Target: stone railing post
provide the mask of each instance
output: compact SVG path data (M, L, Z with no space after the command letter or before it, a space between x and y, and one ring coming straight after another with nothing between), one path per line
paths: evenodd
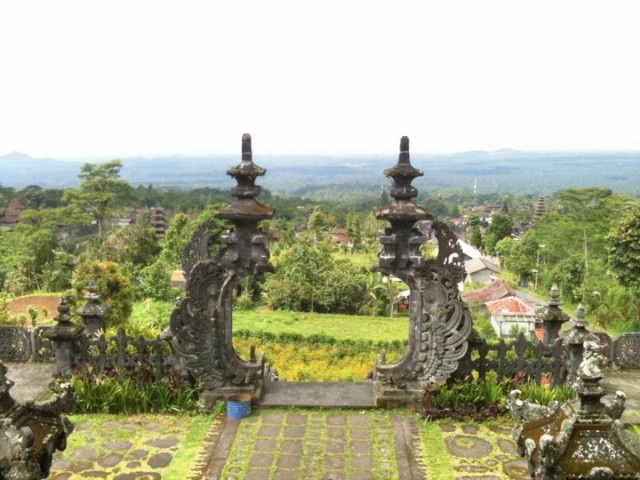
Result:
M47 330L44 335L51 340L54 346L56 362L56 370L53 375L56 377L68 378L72 375L72 370L77 364L77 359L79 351L79 341L84 331L84 326L70 322L72 315L69 313L70 309L66 299L62 298L58 307L59 314L54 318L58 323L53 327Z
M570 320L569 316L561 310L559 306L561 305L559 288L554 283L550 291L550 300L546 305L536 310L536 317L543 322L544 338L543 342L545 346L551 346L559 338L559 334L562 324Z
M577 309L576 314L575 324L572 330L564 338L563 343L569 354L567 369L568 369L568 382L572 385L577 379L578 368L583 360L584 348L584 342L589 341L599 343L598 337L587 330L588 323L586 320L586 313L584 305L580 304Z
M111 307L101 301L101 297L97 292L97 283L92 279L87 288L88 294L83 298L88 302L76 309L76 314L82 318L86 335L91 338L97 338L99 335L98 331L104 331L104 317L109 311Z

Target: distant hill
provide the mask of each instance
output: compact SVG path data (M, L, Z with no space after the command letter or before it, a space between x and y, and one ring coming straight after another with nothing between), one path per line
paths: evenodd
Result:
M411 156L412 164L426 173L413 183L423 192L446 189L472 189L475 182L479 193L493 192L550 193L571 187L599 186L635 196L640 195L640 152L524 152L512 150L502 150L493 152L480 151L441 155L416 153ZM267 175L257 182L274 193L318 193L324 188L354 188L379 190L382 183L387 183L382 171L395 163L398 155L287 155L283 156L254 154L255 162L267 169ZM234 184L225 171L240 161L240 155L174 156L154 158L123 158L122 176L134 186L151 184L157 187L172 187L186 189L208 186L227 188ZM77 176L82 162L57 160L52 158L36 159L17 152L0 157L0 185L13 187L18 189L34 184L47 188L62 188L78 186Z

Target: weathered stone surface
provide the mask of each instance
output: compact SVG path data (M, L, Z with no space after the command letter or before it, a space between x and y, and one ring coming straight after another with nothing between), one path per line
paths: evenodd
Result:
M101 458L98 462L99 465L106 468L110 468L113 467L119 463L122 459L122 455L114 453L105 456Z
M72 466L71 466L69 470L75 473L79 473L88 470L92 468L94 464L93 461L81 460L76 460L78 461L74 461Z
M372 469L374 465L373 457L369 455L359 455L357 456L353 456L351 460L352 466L355 469Z
M362 440L369 439L370 435L370 430L365 428L352 428L350 431L350 435L352 439L357 440Z
M75 459L79 459L93 462L98 458L98 454L96 449L92 447L82 447L77 449L71 454L70 458Z
M166 452L161 452L148 457L147 464L152 468L158 469L163 468L169 465L173 458L173 454Z
M259 437L276 437L280 434L281 428L280 426L274 425L264 425L259 429L258 434Z
M301 453L303 449L303 442L300 440L288 440L286 439L282 441L282 446L281 451L289 453Z
M87 471L83 472L82 476L85 478L106 478L109 476L108 472L103 471L99 470L90 470L92 471Z
M161 480L162 477L159 473L155 472L136 471L136 472L120 474L115 476L113 480Z
M286 423L289 425L305 425L307 421L307 415L301 414L289 413L287 416Z
M180 441L176 438L170 437L160 438L151 440L144 443L146 445L151 447L160 448L169 448L178 445Z
M516 459L503 464L503 469L504 473L508 475L511 479L516 480L530 480L531 478L528 472L527 464L524 459Z
M345 468L345 460L344 456L340 455L325 455L324 460L324 465L326 470L341 470Z
M498 443L499 448L505 453L511 455L517 455L517 450L515 445L513 441L504 439L498 439L497 443Z
M122 451L129 450L134 445L130 441L124 440L119 440L115 441L109 441L103 442L102 447L106 450Z
M300 438L304 436L305 432L305 428L302 426L288 426L284 428L283 432L283 436L286 438Z
M265 424L275 424L279 425L284 422L285 416L286 415L279 413L271 412L267 412L262 415L262 423Z
M478 429L477 425L463 425L462 427L462 431L466 434L472 435L476 435L478 433Z
M275 451L277 447L277 440L273 439L260 439L255 442L254 447L255 452L271 452L271 453ZM283 450L288 451L288 450L283 447Z
M135 460L141 459L147 456L150 453L146 450L142 449L136 449L128 453L128 458L137 459Z
M458 435L445 438L445 442L450 453L459 457L472 458L480 458L488 456L491 452L491 444L481 438L475 437Z
M257 468L269 468L273 464L274 458L274 454L267 454L257 453L252 456L249 462L250 467Z
M269 470L254 469L250 469L247 473L245 480L269 480L270 476L270 474Z
M351 449L352 453L357 454L368 454L372 452L372 446L370 442L364 441L353 441L351 444Z
M283 454L278 457L277 465L279 468L296 469L300 464L301 459L300 455Z

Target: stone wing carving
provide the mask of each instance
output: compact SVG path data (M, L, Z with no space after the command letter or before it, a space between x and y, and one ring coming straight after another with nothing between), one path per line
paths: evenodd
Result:
M225 384L224 351L220 333L222 318L216 307L223 276L222 268L217 258L196 263L189 276L188 296L177 304L171 316L170 322L171 330L174 334L173 347L181 356L188 370L208 389L218 388Z
M468 309L457 293L455 277L449 269L432 268L427 282L423 284L420 292L421 296L423 320L421 324L420 351L418 358L423 368L418 376L420 380L444 381L452 373L457 369L458 361L465 355L468 345L467 340L472 328L471 316Z

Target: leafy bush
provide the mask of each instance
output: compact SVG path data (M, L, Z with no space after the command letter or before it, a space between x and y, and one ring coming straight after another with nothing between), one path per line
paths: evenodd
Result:
M2 292L0 292L0 324L7 323L9 322L9 312L7 304L7 297L6 293Z
M485 381L475 380L438 385L431 383L425 385L422 403L417 408L418 413L426 419L431 420L442 418L450 418L458 420L471 419L478 421L506 413L506 407L509 393L514 387L512 382L498 382L495 374L487 376ZM546 406L554 400L562 403L573 399L574 395L573 389L569 386L560 386L552 388L531 383L517 386L522 392L522 397Z
M521 397L537 403L541 405L547 405L554 401L562 403L572 400L575 394L573 388L568 385L562 385L552 388L545 386L532 383L523 385L519 388L522 392Z
M90 281L95 280L98 288L98 292L102 297L102 301L110 305L111 309L104 319L106 326L119 326L124 324L132 312L133 294L131 284L127 276L121 273L118 263L110 262L85 261L79 265L74 273L72 282L74 303L79 304L84 302L83 298Z
M186 386L177 372L172 371L159 382L153 380L144 365L139 364L130 372L114 372L110 375L93 375L90 370L75 373L70 382L75 390L76 402L75 413L122 413L126 414L143 413L182 413L198 411L199 407L197 389Z

